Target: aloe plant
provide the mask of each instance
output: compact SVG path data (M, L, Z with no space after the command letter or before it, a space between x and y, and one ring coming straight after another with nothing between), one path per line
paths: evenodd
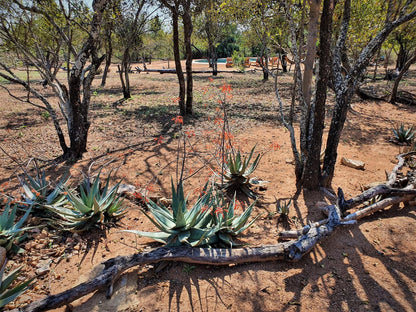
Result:
M110 174L107 178L104 189L100 190L100 173L92 183L88 177L83 180L79 187L79 194L65 186L64 191L68 204L64 206L58 206L52 205L47 207L57 214L61 219L58 224L62 229L74 232L79 232L87 230L95 226L101 227L106 226L120 219L125 213L125 209L122 205L123 199L117 192L120 182L111 188L109 187L110 179Z
M147 206L152 216L144 211L143 212L149 219L161 232L147 232L131 230L127 231L137 235L151 238L168 246L186 245L195 246L209 244L212 236L210 225L212 220L209 208L212 190L205 188L204 193L197 201L189 211L187 208L187 198L185 198L182 183L179 184L176 190L172 180L171 182L172 192L172 210L170 210L162 204L159 205L149 199Z
M41 172L37 171L35 176L33 178L26 170L23 177L19 177L20 182L22 186L24 192L23 196L23 201L20 205L25 207L29 206L33 207L33 212L42 214L46 211L44 206L53 205L63 205L66 200L64 195L62 194L63 190L67 183L69 178L66 174L58 183L54 188L46 179L45 172L42 170Z
M231 247L239 245L232 240L234 238L252 225L257 220L260 215L254 218L249 223L248 220L252 213L255 202L249 205L242 214L238 215L235 214L236 204L235 194L231 202L227 203L222 195L216 194L213 198L213 214L212 214L215 233L217 239L215 243L218 247Z
M23 225L29 215L31 211L31 206L26 212L19 221L15 223L17 207L15 204L10 212L10 203L8 202L5 207L3 212L0 216L0 246L4 247L8 251L19 253L25 251L16 245L16 244L24 240L26 237L25 231L32 228L28 227L24 228Z
M241 191L251 198L256 198L257 196L255 192L251 189L250 176L256 169L261 159L261 154L258 154L253 163L249 164L252 158L254 153L255 147L253 147L250 153L247 157L242 157L240 151L235 154L233 153L229 155L228 161L224 164L223 169L223 180L226 183L222 186L228 191L234 192L239 190Z
M2 311L5 306L14 300L19 296L26 291L34 279L32 278L28 280L18 284L13 287L9 287L16 279L19 275L21 270L21 266L10 273L3 279L3 276L5 269L7 261L5 248L0 247L0 310Z
M172 210L170 210L163 205L159 205L149 200L147 205L152 216L144 211L143 212L160 231L158 232L148 232L133 230L126 231L137 235L151 238L170 246L186 245L194 247L203 245L216 246L234 246L232 238L240 233L253 224L254 220L248 223L247 222L252 212L253 204L243 213L239 216L235 216L235 199L224 208L224 199L218 199L218 195L214 193L212 188L205 187L202 195L198 199L191 209L187 210L187 200L184 195L182 183L179 183L176 191L172 181Z
M415 135L414 126L411 126L407 128L402 124L401 124L399 125L398 125L394 128L393 129L394 138L398 143L402 143L411 144L412 140L413 140Z
M289 215L289 210L291 206L292 202L292 201L290 198L288 202L284 201L283 202L278 204L277 209L277 211L281 216L286 217Z

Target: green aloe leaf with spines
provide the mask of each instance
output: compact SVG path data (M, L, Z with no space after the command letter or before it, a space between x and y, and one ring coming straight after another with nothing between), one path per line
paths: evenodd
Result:
M117 192L121 182L110 188L109 184L111 176L108 174L104 187L100 189L101 182L99 173L92 184L91 180L88 176L79 184L79 194L65 186L65 192L68 203L65 207L53 206L48 206L49 209L55 213L60 218L56 220L56 225L64 230L75 232L79 232L87 230L93 227L101 227L111 225L119 219L125 214L125 209L123 206L123 198Z
M248 197L252 198L256 198L257 194L251 189L250 176L257 168L261 159L262 155L258 154L252 163L251 162L255 149L255 145L251 150L248 156L242 158L240 150L235 153L231 153L228 157L228 161L224 164L222 180L225 182L223 186L226 190L231 192L240 191L247 195Z
M221 193L206 185L201 196L197 200L190 210L186 209L188 200L185 198L182 184L180 183L176 189L172 182L172 209L170 210L161 204L159 205L150 200L147 204L150 213L142 211L157 228L161 232L148 232L136 230L127 230L124 232L129 232L141 236L147 237L163 243L169 246L188 245L193 247L198 246L220 246L231 247L236 246L232 239L253 224L258 217L249 222L248 221L253 209L254 203L249 206L241 215L235 215L235 208L236 202L235 195L231 202L226 203L225 199Z

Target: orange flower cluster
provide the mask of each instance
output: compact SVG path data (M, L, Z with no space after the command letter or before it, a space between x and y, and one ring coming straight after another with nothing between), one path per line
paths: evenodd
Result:
M160 135L160 136L154 139L155 142L156 140L156 143L160 145L161 144L163 143L163 139L164 139L162 135Z
M147 203L149 202L149 199L147 198L148 197L142 196L142 194L136 191L136 192L133 193L133 195L135 198L144 202Z
M232 89L231 85L229 84L224 83L220 88L221 90L224 94L231 93Z
M186 134L188 138L194 137L195 136L195 132L192 130L188 131L185 131L185 135Z
M274 149L276 151L281 148L280 144L277 143L277 141L275 141L271 143L270 148Z
M173 120L175 124L182 124L183 126L183 117L179 115L177 116L173 118L172 117L172 122Z

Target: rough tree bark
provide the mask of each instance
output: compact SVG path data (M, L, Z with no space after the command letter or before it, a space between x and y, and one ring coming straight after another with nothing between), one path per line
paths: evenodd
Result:
M3 39L14 45L16 49L35 65L48 85L50 85L59 99L60 108L67 124L69 139L70 143L68 147L63 136L56 114L52 107L48 102L47 98L35 90L25 82L12 75L10 69L4 77L9 80L20 84L41 100L44 105L43 109L46 109L51 114L63 153L63 158L67 160L74 161L80 159L86 150L88 131L90 124L88 119L88 115L90 100L91 84L98 68L104 58L99 58L97 49L100 30L103 13L107 5L107 1L101 0L96 0L91 4L94 12L88 33L88 37L78 52L74 48L70 38L55 20L55 16L39 4L31 3L24 4L19 1L13 1L21 10L43 16L58 34L60 38L67 46L68 52L74 56L74 64L68 75L68 87L59 81L56 76L59 66L51 67L48 61L47 52L45 60L45 55L41 55L33 54L28 47L22 45L18 40L19 39L10 32L11 24L7 25L6 21L2 18L0 32ZM87 61L90 61L90 65L86 67ZM69 18L64 11L63 16ZM64 10L63 5L59 8Z
M315 190L321 186L330 187L334 173L337 156L337 150L344 124L346 120L349 104L354 93L365 72L367 66L388 36L394 29L416 17L416 10L406 14L406 5L397 14L397 18L392 21L387 18L384 28L372 39L362 51L352 67L348 60L345 43L347 39L351 9L351 0L344 1L343 16L336 46L332 56L330 52L332 31L331 25L336 1L324 3L321 21L321 47L320 65L324 70L320 70L316 82L316 95L315 102L308 104L309 93L310 65L313 53L309 55L309 59L303 75L301 69L301 54L296 34L296 24L291 12L290 2L284 1L285 11L291 35L291 50L295 63L295 94L301 108L300 135L300 152L297 148L293 127L290 123L283 121L290 133L292 150L294 155L296 180L298 191L303 187ZM324 104L326 100L326 87L330 82L334 84L336 99L327 140L323 168L320 168L320 152L322 141L324 115L325 111ZM310 0L311 6L309 21L308 45L310 52L314 51L313 39L314 33L313 23L317 23L319 16L319 6L316 0ZM328 77L328 62L331 62L332 74L331 81ZM283 105L277 93L279 105ZM390 7L395 3L389 2Z
M398 88L399 84L405 73L409 70L410 66L414 63L416 63L416 49L413 53L413 54L403 66L403 67L398 76L395 80L395 82L392 90L390 99L390 103L395 104L397 99Z
M186 57L186 98L185 111L186 115L192 115L193 111L193 87L192 64L192 53L191 38L193 30L192 19L190 9L190 1L185 1L184 7L184 11L182 16L184 27L184 38Z
M336 101L327 140L321 183L326 187L330 186L334 175L335 165L337 158L337 150L351 100L357 85L363 76L366 68L373 57L391 32L399 26L411 20L416 17L416 10L409 13L401 12L396 20L392 21L387 20L384 27L367 45L362 51L359 57L345 77L343 75L341 66L349 24L351 6L350 5L350 0L346 0L344 6L344 14L339 38L334 52L332 69L333 69L335 93L336 95Z
M111 37L112 33L111 28L112 28L110 25L110 29L107 29L105 34L107 46L106 47L106 51L105 66L103 72L102 80L101 83L101 87L104 87L106 83L106 81L111 63L113 51L112 41Z
M192 105L193 103L193 89L192 66L192 59L191 38L193 27L191 13L191 8L192 0L159 0L162 5L169 9L172 19L173 41L173 45L175 64L179 85L179 103L180 115L185 116L193 113ZM179 20L181 16L184 26L184 40L186 59L186 67L187 79L185 85L185 79L180 59Z
M323 138L323 134L325 118L325 109L327 94L327 86L330 78L331 68L331 58L332 60L331 49L332 21L334 6L334 0L324 0L323 5L320 27L320 42L319 65L319 70L316 83L315 101L310 113L312 124L309 141L308 152L303 171L302 182L303 187L312 190L320 186L321 166L320 157Z
M69 151L63 156L72 161L74 161L82 158L82 154L86 151L88 132L90 125L88 116L91 94L91 84L104 57L98 57L98 53L97 49L99 42L100 29L103 13L107 5L107 1L101 0L97 0L92 3L94 11L93 19L91 25L89 36L75 59L74 64L71 70L68 83L69 93L69 98L68 117L70 145ZM85 77L86 68L85 70L86 61L91 57L91 62L88 73Z

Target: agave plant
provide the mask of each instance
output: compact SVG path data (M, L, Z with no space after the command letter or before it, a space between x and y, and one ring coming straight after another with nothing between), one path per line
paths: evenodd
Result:
M42 170L41 172L37 171L35 177L32 177L29 173L25 171L23 177L19 177L20 182L24 191L23 198L22 206L31 206L35 212L41 213L45 212L44 206L57 205L63 205L66 200L64 195L62 194L64 186L65 188L69 178L66 174L54 188L46 179L45 172Z
M15 223L17 207L16 204L10 212L10 203L7 203L2 214L0 216L0 246L4 247L8 251L19 253L25 251L16 245L16 244L22 241L26 238L26 234L23 232L31 228L28 227L24 228L22 226L31 212L31 206L17 223Z
M187 208L187 200L184 196L182 183L179 184L176 190L172 182L172 211L162 205L159 205L151 201L148 202L148 208L152 215L145 214L161 232L147 232L131 230L127 231L138 235L148 237L170 246L186 245L194 247L203 245L216 246L231 246L235 245L232 240L233 237L239 234L251 225L255 220L247 223L251 213L254 204L249 207L244 213L239 216L234 215L235 207L235 199L224 208L224 199L220 200L216 194L213 194L213 189L205 187L203 193L189 211Z
M149 199L147 205L152 216L144 211L143 212L161 232L147 232L131 230L126 231L137 235L151 238L168 246L188 245L193 246L203 245L211 243L211 238L214 238L211 226L212 220L209 208L211 198L212 190L205 187L203 193L189 211L187 208L187 198L185 198L182 183L179 184L176 190L172 180L172 210L170 210L162 204L159 205Z
M289 211L292 203L292 201L290 198L287 202L285 201L282 202L278 204L277 208L277 212L283 217L287 217L289 215Z
M9 287L16 279L19 275L22 267L20 267L8 274L8 276L3 279L4 270L7 262L6 255L6 250L2 247L0 247L0 291L0 311L8 304L14 300L19 296L26 291L34 279L34 278L28 280L24 282L18 284L13 287Z
M64 194L69 203L64 206L48 206L48 208L57 214L62 219L56 222L65 230L76 232L84 231L94 226L102 227L118 220L125 214L124 207L122 206L123 198L117 192L120 182L111 188L109 187L110 175L107 178L104 189L100 189L100 173L92 183L88 177L83 180L79 186L79 194L74 190L64 187Z
M253 147L248 157L242 157L240 151L235 154L233 153L229 155L228 161L224 164L223 169L223 182L225 179L225 184L222 186L228 191L234 192L237 190L241 191L251 198L256 198L257 196L255 192L251 188L250 175L254 172L257 167L259 163L261 158L261 154L258 154L254 161L250 166L250 164L255 148Z
M411 143L415 135L414 126L409 126L411 127L407 128L402 124L401 124L399 125L398 125L394 128L393 129L394 138L398 143L402 143L409 144Z
M252 213L255 202L254 202L240 215L235 215L236 201L235 194L231 202L226 203L224 196L216 194L213 198L213 211L212 215L216 238L215 245L222 247L231 247L239 245L233 242L233 238L234 238L252 225L260 215L254 218L249 223L248 220Z

